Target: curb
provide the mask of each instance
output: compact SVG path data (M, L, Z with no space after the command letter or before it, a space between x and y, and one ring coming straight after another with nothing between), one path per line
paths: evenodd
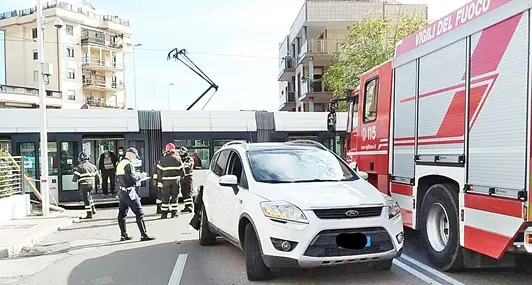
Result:
M67 219L56 227L52 227L48 229L39 232L29 237L25 238L21 240L17 243L13 245L5 247L0 247L0 259L5 258L10 258L19 254L24 248L28 247L32 247L46 238L50 235L65 228L69 228L72 224L76 222L77 218L71 218Z

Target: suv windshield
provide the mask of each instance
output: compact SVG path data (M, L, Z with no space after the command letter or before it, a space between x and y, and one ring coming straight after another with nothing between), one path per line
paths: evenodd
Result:
M253 176L257 182L274 183L291 183L314 182L343 181L355 180L360 179L345 164L329 151L319 150L312 148L305 149L299 148L295 149L278 149L249 151L249 157Z

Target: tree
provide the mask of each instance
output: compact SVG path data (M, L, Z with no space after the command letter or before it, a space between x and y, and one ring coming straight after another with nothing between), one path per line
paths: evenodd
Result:
M350 89L355 89L360 84L360 75L374 67L379 65L393 57L396 44L398 41L419 30L428 23L425 19L413 15L404 17L400 19L387 19L367 17L349 27L347 36L340 47L340 51L334 56L332 64L328 69L324 76L324 83L329 90L332 90L334 97L345 97L346 91ZM340 111L345 111L346 105L339 106Z

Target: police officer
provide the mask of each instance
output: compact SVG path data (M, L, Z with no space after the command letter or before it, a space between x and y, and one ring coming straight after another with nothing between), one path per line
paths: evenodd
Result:
M80 164L75 167L72 182L78 182L78 188L81 192L86 212L86 216L85 219L92 219L94 214L96 214L96 210L91 194L91 192L99 187L101 180L98 172L98 168L88 160L91 158L85 153L81 152L78 157Z
M156 170L153 176L154 180L154 182L153 182L156 187L156 204L157 208L156 213L158 214L162 214L161 206L162 202L162 190L163 186L162 181L158 175L157 172L157 166L159 163L159 161L158 161L155 167ZM164 148L162 151L162 156L164 156L166 152Z
M157 165L158 178L162 183L162 202L161 207L162 213L161 218L166 219L170 210L171 216L176 217L178 208L177 198L179 191L179 180L184 175L182 162L180 158L176 153L176 146L172 143L168 143L165 147L165 154L159 161Z
M118 195L119 199L119 205L118 222L121 233L121 241L129 240L133 239L127 234L126 227L126 217L130 208L136 216L136 220L141 236L141 241L147 241L155 239L147 235L147 232L144 220L144 214L140 199L136 192L136 187L137 181L145 177L145 172L138 176L134 172L134 166L131 161L136 158L139 159L138 153L137 149L131 147L126 150L125 157L117 164L117 175L119 187Z
M185 175L181 177L180 183L184 206L185 206L183 210L180 211L183 213L191 213L194 211L192 210L193 204L193 200L191 196L193 178L192 180L192 173L194 165L193 159L188 155L188 149L182 145L179 150L179 154L183 162Z

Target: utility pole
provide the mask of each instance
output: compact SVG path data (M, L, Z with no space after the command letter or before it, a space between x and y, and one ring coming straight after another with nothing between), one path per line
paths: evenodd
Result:
M40 169L41 173L40 180L40 190L42 198L42 213L45 217L49 216L49 195L50 197L48 179L48 153L47 130L47 114L44 77L43 70L43 65L45 64L44 57L44 40L43 36L44 30L41 0L37 0L37 8L36 6L37 14L37 43L39 64L38 71L38 85L40 102L39 106L40 110L40 155L41 159L40 164Z

